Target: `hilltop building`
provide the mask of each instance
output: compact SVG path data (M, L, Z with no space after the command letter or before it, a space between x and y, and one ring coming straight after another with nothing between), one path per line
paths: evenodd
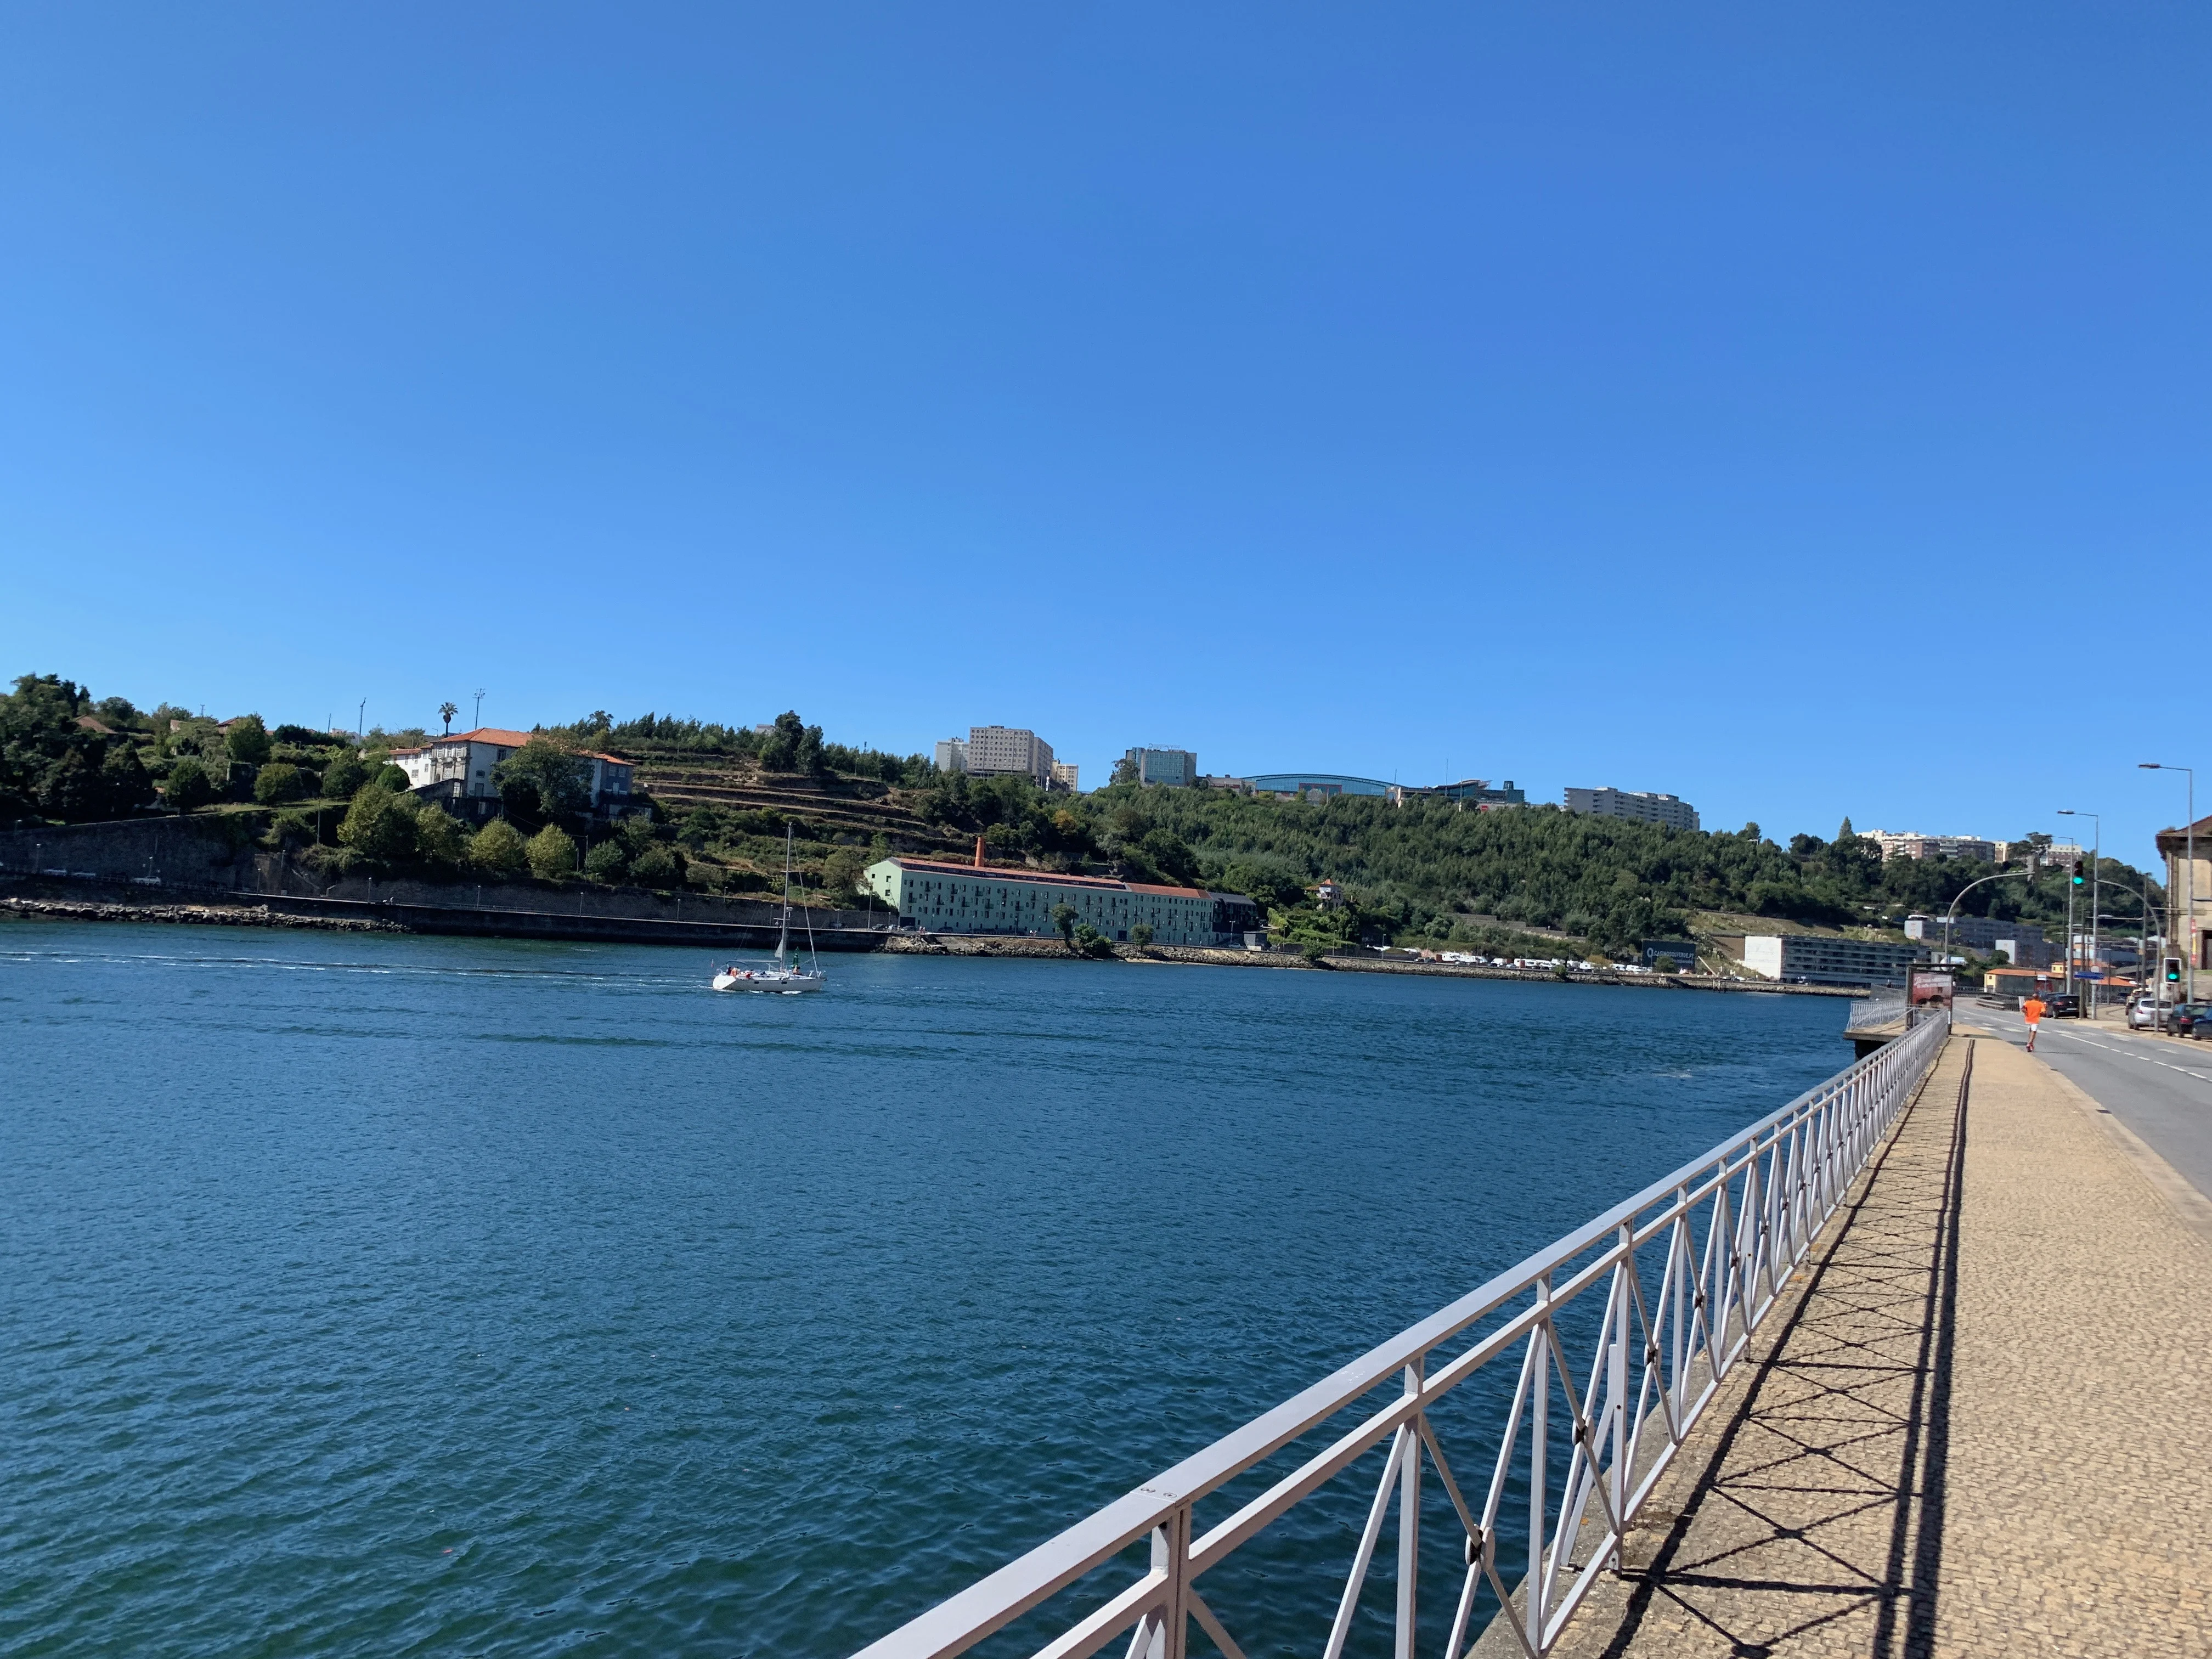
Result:
M870 866L864 877L868 890L894 908L902 918L933 932L1052 936L1058 930L1051 913L1063 902L1106 938L1126 943L1137 925L1150 926L1155 942L1167 945L1234 946L1266 923L1255 903L1246 896L1094 877L893 857Z
M1876 829L1858 832L1861 837L1880 845L1885 861L1900 857L1917 860L1963 857L1988 864L1999 861L1998 843L1986 839L1964 836L1933 836L1917 832L1893 832Z
M1569 786L1565 792L1565 806L1571 812L1653 823L1680 830L1695 831L1701 828L1697 810L1674 794L1619 789L1612 787L1587 788Z
M1272 794L1287 798L1328 798L1344 794L1386 798L1394 786L1379 781L1342 775L1292 773L1255 775L1246 781L1255 794Z
M1486 780L1469 779L1437 786L1390 786L1389 796L1395 805L1419 799L1438 799L1474 805L1482 811L1494 806L1526 805L1526 795L1510 779L1494 787Z
M480 822L498 813L499 793L493 769L530 741L531 733L498 728L479 728L471 732L439 737L419 747L392 750L391 760L408 775L410 792L422 799L434 800L458 815ZM587 764L592 811L617 815L631 805L635 763L617 757L593 751L579 751L574 757Z
M1063 774L1055 761L1052 747L1030 729L991 726L970 727L967 739L948 738L935 744L935 763L941 772L963 772L974 776L1024 775L1040 787L1073 788L1075 768L1067 767Z
M1136 781L1142 787L1194 787L1200 779L1195 752L1175 749L1140 746L1127 750L1123 761L1134 769Z

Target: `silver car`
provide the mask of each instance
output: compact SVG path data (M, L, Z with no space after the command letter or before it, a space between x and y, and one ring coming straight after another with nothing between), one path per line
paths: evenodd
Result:
M2163 1030L2174 1005L2154 994L2146 993L2139 995L2130 1002L2128 1011L2128 1024L2132 1030Z

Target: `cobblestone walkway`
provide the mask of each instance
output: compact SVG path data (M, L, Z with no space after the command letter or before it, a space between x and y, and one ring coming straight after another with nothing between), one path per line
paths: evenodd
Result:
M1712 1412L1632 1536L1624 1578L1604 1589L1554 1651L1571 1658L1826 1659L1826 1656L2212 1656L2212 1249L2105 1130L2095 1107L2035 1060L1998 1042L1955 1038L1822 1255L1804 1272L1802 1302L1774 1330L1735 1411Z

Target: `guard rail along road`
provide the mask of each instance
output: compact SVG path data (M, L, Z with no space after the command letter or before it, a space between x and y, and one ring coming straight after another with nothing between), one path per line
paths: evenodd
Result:
M1426 1615L1432 1633L1450 1616L1443 1659L1461 1659L1481 1623L1485 1653L1547 1654L1605 1567L1619 1570L1618 1544L1853 1182L1942 1049L1950 1022L1940 1013L1654 1185L863 1650L860 1659L937 1659L963 1653L1015 1622L1038 1659L1081 1659L1127 1636L1127 1659L1182 1659L1194 1623L1227 1659L1245 1655L1200 1583L1303 1504L1337 1506L1340 1522L1311 1528L1295 1575L1271 1558L1256 1585L1236 1573L1215 1598L1258 1647L1306 1639L1273 1628L1286 1602L1307 1602L1322 1659L1340 1659L1357 1620L1372 1638L1387 1620L1397 1659L1411 1659L1423 1617L1421 1565L1450 1562ZM1363 1616L1360 1600L1395 1502L1394 1581ZM1350 1538L1375 1451L1388 1447L1354 1547ZM1423 1484L1434 1476L1426 1502L1444 1534L1422 1548Z

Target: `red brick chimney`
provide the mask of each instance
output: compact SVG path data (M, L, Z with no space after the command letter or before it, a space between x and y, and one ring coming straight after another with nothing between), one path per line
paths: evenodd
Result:
M985 867L985 837L979 834L975 838L973 866L980 869Z

